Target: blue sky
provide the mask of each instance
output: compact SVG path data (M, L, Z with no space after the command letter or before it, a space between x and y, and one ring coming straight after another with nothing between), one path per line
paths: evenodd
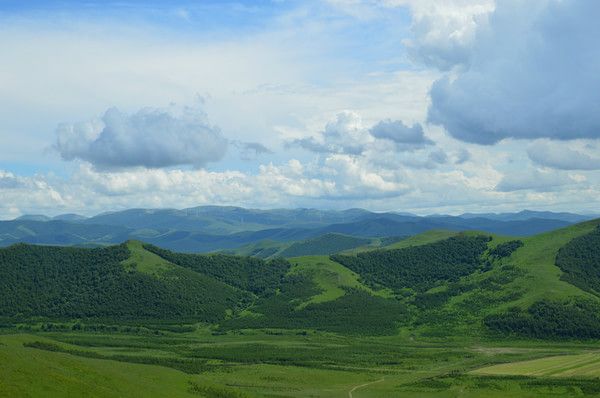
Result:
M132 207L184 207L207 204L269 208L274 207L361 208L415 212L420 214L503 211L535 209L595 212L600 186L600 76L600 50L596 44L600 6L581 0L504 0L376 0L196 2L125 1L115 2L0 2L0 142L0 218L10 219L25 213L57 214L71 212L87 214Z

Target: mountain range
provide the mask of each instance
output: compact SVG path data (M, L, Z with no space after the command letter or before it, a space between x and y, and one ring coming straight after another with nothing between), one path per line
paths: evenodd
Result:
M53 245L94 246L116 244L129 239L138 239L168 249L184 252L208 252L234 249L271 242L286 243L304 241L330 234L339 234L359 238L375 238L406 237L432 230L442 229L453 231L473 230L515 236L528 236L566 226L593 218L593 216L565 213L522 211L517 213L445 215L418 216L413 214L389 212L380 213L359 209L350 209L341 211L308 209L282 209L264 210L214 206L203 206L187 209L131 209L86 217L75 214L67 214L51 217L40 215L25 215L14 220L0 221L0 246L7 246L18 242Z

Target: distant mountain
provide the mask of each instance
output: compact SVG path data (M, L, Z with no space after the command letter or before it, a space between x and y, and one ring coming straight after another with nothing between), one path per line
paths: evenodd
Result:
M87 219L87 217L81 215L69 213L70 214L64 214L58 215L52 218L52 220L65 221L69 221L73 222L82 221Z
M583 215L565 212L536 211L528 210L524 210L516 213L484 213L480 214L474 213L464 213L458 217L471 219L474 218L484 218L492 220L509 221L521 221L534 218L541 219L547 219L558 220L573 223L581 222L595 218L597 216L591 215Z
M180 230L220 235L246 231L255 231L282 227L289 228L312 228L337 223L354 221L369 217L375 214L361 209L353 209L341 211L334 211L310 209L278 209L268 210L248 209L236 207L203 206L179 210L175 209L132 209L121 211L101 214L85 220L86 224L118 225L136 229L146 228Z
M43 222L52 220L53 219L49 217L44 215L37 215L31 214L33 215L23 215L17 218L16 220L25 221L38 221Z
M51 218L40 215L24 216L12 221L0 221L0 247L20 242L54 245L94 246L120 243L128 239L139 239L161 247L182 252L205 252L234 249L267 241L290 244L308 240L330 234L340 234L358 239L409 236L436 229L455 231L474 230L505 235L527 236L563 227L589 217L568 213L535 212L531 211L486 215L467 214L460 216L439 215L423 217L410 214L390 213L376 213L361 209L351 209L342 211L307 209L285 209L263 210L234 207L204 206L186 209L133 209L101 214L88 218L74 214L65 214ZM319 250L320 254L331 250Z

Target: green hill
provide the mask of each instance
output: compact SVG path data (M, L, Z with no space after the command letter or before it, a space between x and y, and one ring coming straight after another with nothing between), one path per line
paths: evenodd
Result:
M211 277L168 262L142 248L140 242L129 242L125 244L105 248L87 249L39 246L21 244L0 250L0 317L23 319L40 316L52 319L95 318L122 319L194 319L207 322L214 322L224 318L226 312L242 308L250 299L250 294Z
M600 231L596 220L531 237L516 239L477 232L459 233L433 230L374 250L366 250L365 239L332 234L285 248L288 253L356 247L330 256L297 256L288 261L278 258L267 261L259 258L221 254L202 255L177 253L135 241L116 246L90 249L17 245L0 250L0 316L10 321L44 317L48 319L110 319L116 322L128 319L180 320L185 319L211 323L222 330L265 328L312 329L350 334L385 334L410 333L426 336L443 335L518 336L542 338L600 338L600 279L597 271L600 267Z

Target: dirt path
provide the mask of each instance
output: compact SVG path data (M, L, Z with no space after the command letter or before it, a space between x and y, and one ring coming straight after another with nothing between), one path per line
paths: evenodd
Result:
M379 379L381 380L376 380L376 381L365 383L354 387L348 392L348 396L349 398L353 398L353 392L354 392L358 389L374 384L379 383L384 381L384 378Z

